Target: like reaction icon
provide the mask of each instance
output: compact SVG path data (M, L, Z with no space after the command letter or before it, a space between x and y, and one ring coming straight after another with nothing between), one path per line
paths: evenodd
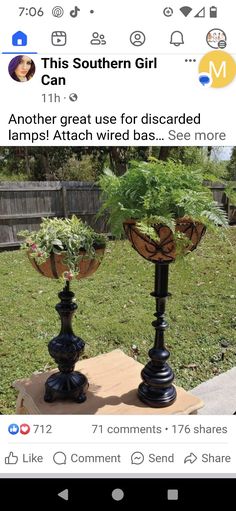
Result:
M13 423L14 424L10 424L8 428L8 432L12 435L14 435L18 434L19 430L19 426L18 425Z

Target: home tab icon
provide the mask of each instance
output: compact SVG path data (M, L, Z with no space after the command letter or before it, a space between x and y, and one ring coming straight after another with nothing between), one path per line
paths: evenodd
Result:
M21 31L19 31L14 34L13 33L12 40L12 45L15 46L26 46L27 44L27 35Z

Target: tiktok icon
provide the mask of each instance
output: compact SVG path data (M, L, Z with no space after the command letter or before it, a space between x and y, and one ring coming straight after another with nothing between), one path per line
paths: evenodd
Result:
M70 11L70 15L72 18L76 18L77 17L80 10L76 5L74 9Z

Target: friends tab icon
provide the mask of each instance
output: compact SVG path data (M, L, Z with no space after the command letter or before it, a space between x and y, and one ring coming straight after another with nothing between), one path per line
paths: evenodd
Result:
M93 45L105 45L106 43L105 37L104 34L99 34L98 32L94 32L92 35L92 39L90 40L90 44Z

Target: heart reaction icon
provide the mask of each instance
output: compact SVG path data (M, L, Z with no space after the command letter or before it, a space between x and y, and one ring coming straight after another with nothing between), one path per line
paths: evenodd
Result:
M27 435L30 431L30 426L27 424L21 424L20 427L20 433L24 435Z

